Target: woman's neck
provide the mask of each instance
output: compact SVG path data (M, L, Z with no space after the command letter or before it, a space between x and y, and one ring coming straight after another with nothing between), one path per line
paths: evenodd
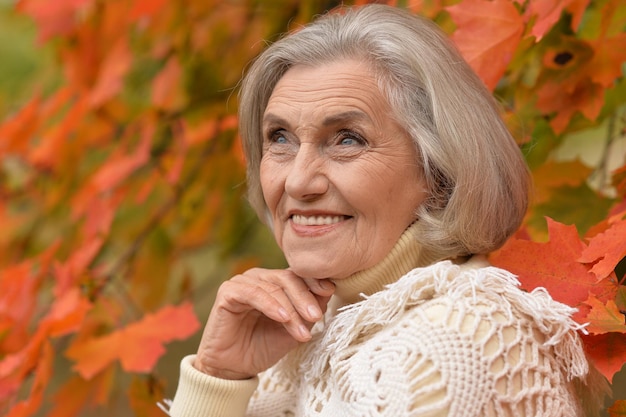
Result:
M394 282L414 268L426 266L438 260L436 255L429 254L418 241L416 222L405 231L387 256L379 263L371 268L356 273L346 278L334 281L336 286L335 296L337 307L353 303L361 299L361 294L370 295L381 290L387 285Z

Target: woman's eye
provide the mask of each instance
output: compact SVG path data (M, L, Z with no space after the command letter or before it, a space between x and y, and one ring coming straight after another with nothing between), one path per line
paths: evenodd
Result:
M356 139L348 137L341 139L341 145L347 145L345 146L353 145L357 145L358 143L358 141Z
M283 131L279 130L271 134L270 139L272 143L282 144L286 144L289 142L288 141Z
M365 145L366 141L359 135L353 132L347 132L343 131L345 132L340 132L338 144L345 146Z

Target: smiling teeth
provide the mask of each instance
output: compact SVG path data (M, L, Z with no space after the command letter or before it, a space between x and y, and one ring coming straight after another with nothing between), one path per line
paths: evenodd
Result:
M344 216L313 216L293 215L292 220L295 224L308 226L327 225L338 223L344 220Z

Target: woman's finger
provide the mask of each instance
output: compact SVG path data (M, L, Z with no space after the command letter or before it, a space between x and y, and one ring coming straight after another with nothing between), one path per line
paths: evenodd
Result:
M282 277L278 279L274 273L263 277L257 276L253 279L249 276L237 276L223 284L218 293L218 307L232 314L245 314L252 310L256 310L267 317L282 324L290 335L299 342L307 342L311 336L309 330L311 324L319 320L323 313L318 301L299 278L295 279Z
M329 279L325 279L303 278L303 280L313 294L321 296L330 297L334 293L335 289L335 284Z
M252 279L251 284L273 296L281 305L292 320L296 320L298 324L302 324L301 319L313 323L321 319L323 312L321 307L316 297L316 293L322 293L322 295L331 294L333 290L324 290L312 281L306 281L299 277L289 270L264 270L252 269L236 279L242 280ZM317 285L317 290L313 291L308 285Z

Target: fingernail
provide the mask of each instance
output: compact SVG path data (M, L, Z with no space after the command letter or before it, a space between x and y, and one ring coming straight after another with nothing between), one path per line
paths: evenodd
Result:
M278 311L279 316L283 319L286 320L290 319L289 318L289 315L285 309L283 308L279 308Z
M333 289L334 287L334 285L329 281L325 280L321 280L320 279L319 284L321 288L326 290Z
M311 336L309 331L306 326L302 325L300 325L298 329L300 334L301 334L302 338L307 339L309 339Z
M307 308L308 313L312 318L317 319L321 317L322 313L320 309L316 306L314 305L309 305Z

